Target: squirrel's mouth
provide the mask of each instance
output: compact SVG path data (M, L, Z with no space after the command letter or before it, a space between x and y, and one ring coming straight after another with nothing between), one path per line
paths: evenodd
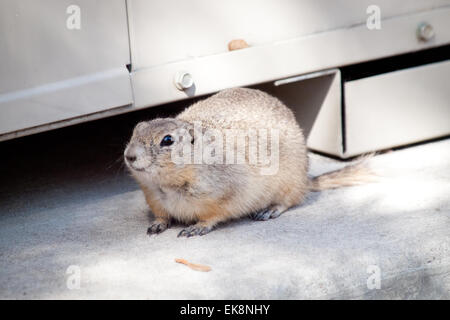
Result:
M141 171L139 172L145 171L145 168L137 168L131 165L130 164L130 168L136 171Z
M125 162L128 168L130 168L132 170L141 172L145 171L146 168L144 167L139 167L135 166L135 164L134 163L130 163L130 161L126 160L125 161Z
M138 167L136 166L132 163L127 162L127 166L131 169L135 171L137 171L142 172L146 170L146 168L144 167Z

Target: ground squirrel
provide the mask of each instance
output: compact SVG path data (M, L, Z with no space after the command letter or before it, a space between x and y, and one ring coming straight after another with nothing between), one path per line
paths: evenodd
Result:
M142 188L147 203L155 216L154 222L148 229L148 234L157 234L169 228L172 219L191 225L181 231L178 236L204 235L212 230L217 224L231 219L249 216L256 220L265 220L278 217L288 209L301 203L307 192L358 184L369 174L361 165L354 165L311 179L307 177L308 159L305 139L292 111L276 98L259 90L242 88L226 89L194 104L174 118L159 118L137 124L124 153L125 161L132 174Z

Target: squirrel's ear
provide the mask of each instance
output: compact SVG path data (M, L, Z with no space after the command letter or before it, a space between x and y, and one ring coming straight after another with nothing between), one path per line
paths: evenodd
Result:
M149 126L149 123L144 121L140 122L135 126L134 131L139 132L137 131L141 131Z

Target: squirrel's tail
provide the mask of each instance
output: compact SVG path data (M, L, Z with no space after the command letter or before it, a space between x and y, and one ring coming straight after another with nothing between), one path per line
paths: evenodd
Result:
M375 181L377 176L367 165L368 160L373 157L374 153L360 157L358 163L350 165L338 170L332 171L313 178L309 180L309 191L318 191L337 188L341 187L358 185Z

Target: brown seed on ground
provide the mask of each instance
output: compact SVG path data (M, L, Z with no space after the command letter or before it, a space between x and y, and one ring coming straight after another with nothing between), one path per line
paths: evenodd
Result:
M183 264L189 267L194 270L198 271L207 272L211 271L211 267L203 265L191 263L184 259L180 259L179 258L175 259L175 262Z
M249 46L246 42L245 40L241 39L237 39L230 41L228 44L228 50L230 51L237 50L245 48L248 48Z

